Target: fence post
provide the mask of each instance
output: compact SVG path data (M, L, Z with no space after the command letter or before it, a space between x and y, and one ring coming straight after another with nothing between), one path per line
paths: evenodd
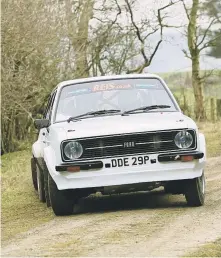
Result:
M221 118L221 99L217 99L216 104L217 102L217 117L220 118Z
M215 112L216 114L215 103L215 99L213 98L210 99L210 105L211 115L211 119L214 123L216 119L215 115L216 116Z

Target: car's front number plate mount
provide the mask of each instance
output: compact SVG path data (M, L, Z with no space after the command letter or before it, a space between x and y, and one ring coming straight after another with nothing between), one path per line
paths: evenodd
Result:
M113 167L111 168L118 167L122 167L137 166L146 165L149 160L149 156L133 156L135 157L131 157L119 158L111 159L110 166L105 166L108 167Z

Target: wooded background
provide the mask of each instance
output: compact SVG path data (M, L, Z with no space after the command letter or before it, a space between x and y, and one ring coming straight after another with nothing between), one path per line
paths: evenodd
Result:
M214 121L219 119L221 110L220 98L221 86L221 71L200 71L200 57L203 53L221 59L221 0L183 0L163 1L149 11L144 18L137 19L137 12L138 0L37 0L2 0L2 64L1 68L2 96L2 127L1 148L3 153L23 149L30 142L36 138L36 133L33 127L33 119L39 117L44 108L44 104L49 94L59 81L70 79L93 76L129 73L143 73L146 67L150 66L160 46L164 40L165 31L169 28L179 29L185 35L188 47L187 49L181 49L184 55L191 60L192 68L190 73L166 74L162 75L174 92L185 113L198 120L212 119ZM181 25L171 24L168 17L173 16L170 9L177 5L181 5L186 16L186 23ZM152 37L155 33L158 38L157 42L152 42Z

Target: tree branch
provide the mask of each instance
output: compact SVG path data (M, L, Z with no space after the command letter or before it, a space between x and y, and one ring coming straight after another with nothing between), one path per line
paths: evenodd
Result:
M200 76L200 80L203 82L204 82L206 78L211 77L209 76L214 75L214 71L215 73L216 69L211 69L213 70L205 71L205 72L203 76Z
M191 57L185 49L183 49L182 52L184 53L185 57L187 57L189 59L193 59Z
M161 17L161 12L167 8L181 1L182 0L172 1L172 0L166 5L158 9L157 12L158 28L154 28L152 32L149 33L144 37L143 38L139 28L135 22L133 12L128 0L125 0L125 2L129 11L130 16L132 24L135 29L135 30L137 37L141 44L141 48L140 51L144 60L143 64L134 69L126 71L128 72L126 73L132 73L136 72L141 73L145 67L149 66L151 63L153 59L159 48L159 47L163 40L163 28L166 27L174 27L164 24L163 25L163 21L165 16ZM160 28L160 41L159 39L152 53L149 58L147 56L145 52L145 40L151 35L152 35L158 31Z
M181 0L181 1L183 4L184 9L187 17L188 19L189 21L190 19L190 18L187 7L184 1L185 0Z
M204 41L207 36L208 33L211 27L214 23L215 20L216 22L216 18L212 19L212 20L209 24L207 28L204 33L203 37L199 43L198 42L197 47L199 47Z
M146 64L150 63L149 62L147 57L145 53L144 47L145 47L144 45L145 41L143 40L139 29L134 20L133 12L131 8L131 6L128 1L129 0L125 0L127 6L130 14L131 21L135 29L138 40L141 42L141 53L144 59L145 63Z
M212 46L214 41L214 44L219 38L221 41L221 35L220 35L217 37L212 39L207 42L200 48L199 47L199 52L203 51L202 50Z

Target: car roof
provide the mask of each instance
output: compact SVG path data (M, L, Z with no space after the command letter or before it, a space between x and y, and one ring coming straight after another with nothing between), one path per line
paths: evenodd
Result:
M65 86L72 84L87 82L100 81L105 80L118 79L135 78L154 78L161 79L158 75L154 74L127 74L123 75L117 75L103 76L93 77L83 78L71 80L63 81L58 84L56 88L57 89L59 89Z

